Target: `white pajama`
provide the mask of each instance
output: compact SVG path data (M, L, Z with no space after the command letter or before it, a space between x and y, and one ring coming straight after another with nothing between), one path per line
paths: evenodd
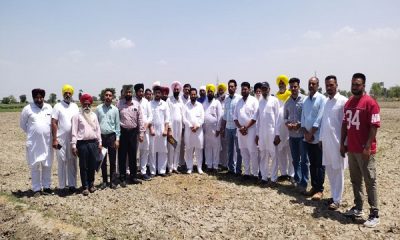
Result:
M344 106L348 99L337 92L333 98L328 98L325 105L320 127L320 140L322 143L322 163L325 167L325 170L328 177L331 189L332 200L337 203L341 203L344 186L344 169L348 168L347 158L343 158L340 153L341 126L344 113L343 112Z
M142 175L146 174L146 168L149 161L150 145L150 136L148 127L146 129L144 133L144 138L143 142L139 142L138 146L139 150L140 171ZM153 118L152 111L150 103L147 99L144 98L140 99L140 101L136 98L139 102L142 110L143 116L143 121L145 125L146 126L147 126L152 122ZM127 158L127 169L129 169L129 164Z
M193 165L194 163L193 158L194 160L193 153L194 153L196 157L197 163L197 168L199 172L202 171L203 155L202 150L203 150L202 148L198 148L192 147L191 148L187 147L185 156L187 168L189 171L193 171Z
M340 168L336 169L331 165L326 165L325 168L329 181L330 185L330 189L332 198L335 203L340 203L342 199L342 197L344 186L344 169Z
M34 192L42 190L42 186L44 188L50 188L51 184L51 166L45 166L43 163L39 162L30 167L31 175L32 189Z
M241 148L240 151L241 151L243 166L244 164L244 173L245 175L249 175L258 176L259 169L257 155L257 150L250 152L251 151L247 148Z
M167 103L169 107L170 113L170 127L172 131L172 135L177 142L176 149L172 145L168 143L168 167L170 172L177 170L179 163L181 150L181 146L183 139L182 135L183 121L183 116L184 106L183 102L179 96L177 100L173 95L167 99Z
M277 176L278 168L276 160L275 151L273 150L264 150L260 152L261 156L260 168L262 179L266 181L269 177L274 183L277 179Z
M276 156L278 164L278 166L281 175L285 175L289 176L294 177L294 166L293 166L291 154L289 142L289 131L285 124L284 119L284 107L285 103L283 101L279 101L280 108L279 109L279 116L277 126L278 131L279 129L279 134L281 142L278 145L276 151Z
M204 112L204 123L203 127L204 131L204 141L205 157L207 168L211 168L218 169L219 159L220 158L221 142L220 136L216 137L216 132L220 130L220 125L223 112L221 104L217 99L212 99L211 102L207 99L203 102Z
M165 152L153 152L151 155L149 165L151 174L154 175L156 174L156 169L159 174L164 174L166 173L167 159L167 153Z
M58 162L58 172L59 188L62 189L66 187L76 187L77 185L77 158L72 155L71 151L70 147L69 150L67 154L63 151L62 150L64 149L56 150Z
M205 150L205 156L207 168L212 169L210 168L217 169L218 169L219 160L220 156L220 148L219 146L215 147L207 147L206 145Z

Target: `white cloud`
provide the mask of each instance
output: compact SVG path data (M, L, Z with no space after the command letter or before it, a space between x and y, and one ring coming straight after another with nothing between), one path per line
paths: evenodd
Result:
M379 28L377 29L370 29L368 32L368 34L373 36L377 38L393 40L398 39L400 38L400 29L386 28Z
M318 40L322 38L322 34L320 32L316 31L308 30L310 31L305 32L302 37L306 39L313 40Z
M135 43L133 41L123 37L124 38L122 38L118 40L110 40L110 47L113 49L127 49L135 47Z
M351 27L350 26L346 26L342 28L337 31L333 34L336 37L343 37L352 36L356 34L355 30Z

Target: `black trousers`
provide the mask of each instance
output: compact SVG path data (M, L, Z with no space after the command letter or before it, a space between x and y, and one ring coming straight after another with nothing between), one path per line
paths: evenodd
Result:
M136 178L137 174L137 164L136 157L137 153L138 137L138 128L132 129L126 129L121 127L120 146L118 150L118 160L120 179L122 181L126 181L126 157L128 156L129 165L130 173L132 178Z
M324 188L325 170L325 166L322 165L322 151L318 144L311 144L306 142L305 145L307 154L309 159L310 165L311 185L314 190L318 192L323 192Z
M78 140L77 143L77 147L79 160L80 174L82 186L84 188L92 187L94 183L95 177L96 162L99 156L98 142L95 138L94 140Z
M114 181L113 177L115 176L116 170L116 151L115 146L116 136L115 132L110 134L103 134L101 135L102 141L102 146L108 149L108 154L110 170L110 182ZM103 160L101 168L102 172L102 176L103 182L108 182L107 167L107 154Z

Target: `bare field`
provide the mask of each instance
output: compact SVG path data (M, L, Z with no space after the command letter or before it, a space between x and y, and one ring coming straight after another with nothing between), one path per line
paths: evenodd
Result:
M353 196L347 169L346 174L344 201L340 211L333 212L326 209L326 201L314 202L305 198L291 188L288 183L282 183L276 188L262 188L254 182L241 182L239 178L227 176L223 173L211 175L174 175L164 178L158 177L141 185L130 185L123 189L97 191L87 197L77 194L65 197L53 196L42 196L35 198L27 196L30 188L29 170L25 158L25 136L19 128L19 113L0 113L0 185L1 189L0 202L0 239L128 239L262 239L400 239L400 102L382 104L381 115L382 125L378 132L378 152L377 156L378 190L380 205L381 224L376 229L368 229L360 225L360 221L347 218L340 213L352 206ZM57 161L53 161L53 186L57 186ZM325 199L330 197L328 178L325 178ZM101 175L96 174L96 183L100 183ZM365 199L366 211L368 205Z

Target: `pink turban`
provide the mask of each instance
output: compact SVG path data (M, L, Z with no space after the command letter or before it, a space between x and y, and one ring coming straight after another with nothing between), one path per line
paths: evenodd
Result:
M179 92L182 88L182 86L180 82L178 81L174 81L171 85L171 91L175 91L173 90L177 87L179 88Z

